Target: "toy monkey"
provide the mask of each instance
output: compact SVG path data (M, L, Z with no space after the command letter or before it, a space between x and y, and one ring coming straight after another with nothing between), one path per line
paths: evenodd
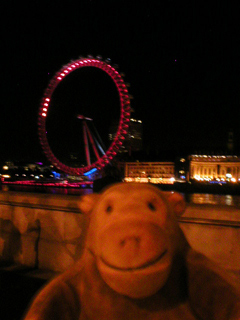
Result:
M84 196L79 200L79 207L89 220L84 252L81 258L74 266L52 281L38 294L26 315L25 320L52 320L56 319L67 320L151 320L179 319L192 320L196 319L209 320L240 320L240 296L239 292L220 269L205 257L191 248L177 222L177 217L185 211L185 203L183 197L177 193L166 193L149 184L119 183L111 186L101 193Z

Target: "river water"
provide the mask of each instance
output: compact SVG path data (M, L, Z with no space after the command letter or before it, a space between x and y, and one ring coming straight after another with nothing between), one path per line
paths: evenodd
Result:
M184 194L187 203L192 204L205 204L233 206L240 208L240 195L226 195L199 193L194 193L190 194ZM26 192L44 193L59 194L78 196L86 194L92 193L92 188L80 188L48 187L22 186L18 186L7 186L8 190Z
M191 194L186 194L185 197L187 203L194 204L205 204L233 206L240 208L240 196L236 195L228 195L210 194L195 193Z

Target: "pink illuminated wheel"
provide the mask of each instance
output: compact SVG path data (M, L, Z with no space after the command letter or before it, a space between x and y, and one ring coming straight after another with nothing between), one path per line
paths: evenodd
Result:
M80 59L73 61L61 68L61 70L55 74L44 93L44 95L40 106L38 120L38 130L40 142L44 152L49 161L57 168L68 174L77 175L82 175L95 170L101 170L108 164L109 164L117 153L125 138L128 130L130 118L130 99L126 85L122 77L115 68L108 63L95 58L80 58ZM83 150L87 158L87 163L83 164L79 167L73 167L64 163L64 161L59 160L50 146L46 125L46 121L48 117L49 110L53 110L52 100L57 87L64 83L65 79L69 77L69 75L75 73L79 68L93 67L104 71L112 80L117 89L120 105L120 119L118 119L117 131L115 136L107 150L101 155L96 151L96 147L85 120L90 120L84 115L78 115L78 119L84 122L85 134L84 138L85 150ZM90 144L95 154L94 162L91 161L88 148L86 146L87 139L90 140Z

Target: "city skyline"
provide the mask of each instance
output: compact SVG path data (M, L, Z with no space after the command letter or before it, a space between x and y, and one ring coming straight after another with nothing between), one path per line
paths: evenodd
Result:
M240 91L240 84L239 4L199 4L194 1L189 5L175 1L167 1L160 5L152 1L147 4L140 1L137 6L124 1L118 3L116 9L110 6L102 6L100 1L83 1L72 10L67 10L63 3L56 6L52 3L33 1L28 7L28 12L23 4L12 6L5 4L4 31L4 48L2 97L1 101L2 117L0 132L2 137L0 144L1 150L1 160L8 158L20 159L26 157L33 159L43 156L37 133L37 117L41 99L44 91L53 75L72 59L90 54L94 56L101 55L103 59L111 58L111 64L119 64L119 71L125 73L125 81L130 83L129 93L133 96L132 107L135 111L134 116L143 121L143 147L157 152L160 157L168 152L177 154L196 151L219 152L226 150L228 132L232 129L236 154L240 153L239 105ZM106 97L97 106L103 106L108 102Z

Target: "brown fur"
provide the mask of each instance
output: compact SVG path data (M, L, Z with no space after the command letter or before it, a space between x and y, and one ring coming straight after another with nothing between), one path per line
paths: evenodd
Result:
M90 221L84 254L80 260L69 270L58 277L45 287L36 298L26 315L25 320L52 320L57 319L70 320L136 320L180 319L191 320L198 319L240 320L240 294L227 279L222 271L203 256L191 249L177 223L176 215L180 214L184 211L185 205L180 195L166 194L151 186L131 184L118 184L106 190L103 194L83 197L79 207L87 214ZM157 223L162 236L149 234L149 238L159 239L167 249L167 253L162 255L158 263L162 266L162 262L169 253L170 264L167 268L167 279L163 278L160 282L158 290L151 294L144 296L144 290L135 292L135 277L139 276L138 270L132 269L126 271L116 270L116 277L120 276L120 280L113 277L113 286L117 291L112 288L112 277L109 278L108 269L100 259L101 254L105 255L107 260L112 258L113 263L124 268L129 263L140 263L139 256L135 260L134 249L138 250L132 242L132 238L137 234L142 234L142 226L134 223L134 214L139 219L146 225L146 233L148 234L149 218L151 227L156 215L160 215L160 219ZM125 245L125 233L130 232L130 236L127 249L130 258L123 261L119 258L118 253L111 249L109 254L105 252L105 248L108 252L108 244L105 240L107 234L115 227L121 235L120 242L121 246ZM146 282L141 282L147 289L160 280L161 272L153 273L149 272L151 265L141 269L144 278L146 272ZM122 282L121 273L130 275L129 281L133 284L129 286ZM121 230L122 223L127 227L126 221L138 230L133 234L132 229ZM152 242L150 246L146 245L150 256L156 253L151 250ZM139 254L148 257L140 247ZM108 284L102 279L106 276ZM109 241L115 241L114 235ZM105 246L102 253L101 245ZM119 293L122 289L124 294Z

